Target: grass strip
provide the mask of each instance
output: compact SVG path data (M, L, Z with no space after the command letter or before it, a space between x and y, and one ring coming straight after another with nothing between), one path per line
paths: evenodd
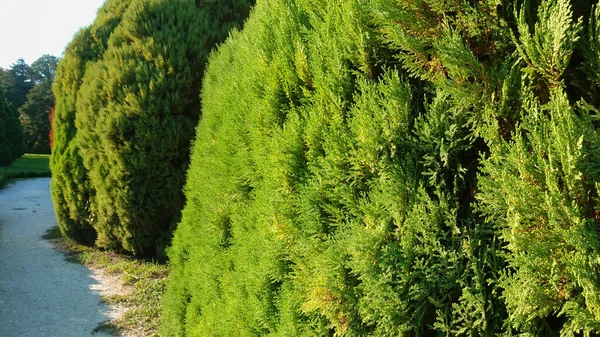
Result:
M2 187L8 180L22 178L45 177L50 177L51 175L49 164L50 155L40 154L25 154L10 165L4 167L0 167L0 187Z

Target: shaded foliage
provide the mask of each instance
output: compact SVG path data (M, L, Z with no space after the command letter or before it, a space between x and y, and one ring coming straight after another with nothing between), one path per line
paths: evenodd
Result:
M43 55L30 66L21 58L7 70L0 69L0 87L4 88L8 99L19 112L25 140L25 152L50 154L48 135L50 127L49 114L50 110L54 105L54 98L51 88L57 66L58 58L51 55Z
M1 87L0 89L0 166L7 166L22 156L24 152L23 137L23 132L21 124L18 117L18 112L5 96Z
M27 101L19 108L20 120L23 127L25 144L25 149L27 153L50 154L50 141L49 137L50 129L50 110L54 107L55 103L54 97L52 91L52 81L45 81L38 84L30 90L27 96Z

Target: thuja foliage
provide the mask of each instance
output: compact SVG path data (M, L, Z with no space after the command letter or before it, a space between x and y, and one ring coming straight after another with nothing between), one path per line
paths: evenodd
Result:
M490 154L483 164L480 181L479 207L502 239L508 268L499 281L509 314L507 325L512 329L529 335L594 336L600 334L600 207L599 203L600 171L600 133L598 121L600 34L600 7L594 6L578 18L574 17L578 3L574 1L573 10L567 2L544 1L537 9L538 20L533 27L525 22L529 13L525 10L517 11L517 36L514 41L518 49L518 63L514 65L520 69L520 84L513 97L520 104L511 111L517 121L512 137L490 142Z
M213 336L590 336L600 334L599 158L598 107L600 103L600 12L587 1L554 0L532 1L347 0L343 1L259 0L243 30L236 32L211 56L202 88L202 119L198 127L186 189L187 202L169 254L173 268L164 302L162 335Z
M153 255L161 252L169 240L184 203L182 190L189 161L189 148L200 113L199 91L205 63L211 48L225 39L230 29L248 15L250 1L242 0L211 2L184 0L133 0L123 13L120 21L107 41L106 49L97 61L87 65L76 100L76 116L77 142L93 195L89 200L90 221L97 233L96 245L106 248L124 250L137 255Z
M475 132L486 99L499 89L498 73L504 64L510 39L492 2L431 7L432 2L346 1L281 1L259 2L244 30L236 34L212 57L203 88L203 119L199 127L186 189L188 201L170 253L173 270L165 305L164 333L223 336L244 335L402 335L469 334L493 335L502 329L505 313L496 285L487 282L497 277L504 264L494 258L499 245L486 225L478 223L471 207L479 149L485 147Z
M6 166L11 164L15 160L19 158L23 155L24 151L23 130L19 118L18 111L14 107L7 99L1 88L0 89L0 166Z
M229 30L247 17L251 0L206 2L174 0L134 0L128 1L109 1L99 10L97 18L91 26L80 31L68 47L59 65L53 90L57 99L53 128L52 168L55 176L52 187L54 203L61 231L65 236L105 248L125 250L138 255L159 254L168 241L183 204L182 188L189 159L189 145L199 117L200 106L198 94L205 63L211 48L225 39Z
M53 91L56 101L55 111L52 120L52 151L50 165L53 177L51 184L51 191L55 212L61 233L65 236L80 242L91 244L96 238L96 233L91 224L90 203L95 194L90 185L87 170L84 166L77 140L78 132L75 125L78 95L87 66L101 58L103 53L106 49L109 37L119 23L122 16L131 1L109 0L99 9L97 17L92 25L79 31L66 49L62 58L59 63L53 85Z

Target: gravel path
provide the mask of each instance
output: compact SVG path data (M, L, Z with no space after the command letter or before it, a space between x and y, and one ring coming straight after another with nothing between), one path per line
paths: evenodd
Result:
M100 322L108 320L109 308L101 302L98 292L90 289L98 284L91 276L91 272L82 265L66 262L63 253L54 250L49 242L41 238L48 229L56 225L49 189L50 178L42 178L19 181L0 191L0 337L58 337L107 336L106 334L93 332Z

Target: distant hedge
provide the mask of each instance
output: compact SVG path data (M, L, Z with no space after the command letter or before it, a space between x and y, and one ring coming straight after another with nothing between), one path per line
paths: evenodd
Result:
M598 120L600 65L600 10L583 1L572 8L567 0L450 2L435 0L416 1L356 0L339 1L259 0L243 30L235 33L211 57L202 88L202 119L198 127L186 187L187 202L169 252L172 269L165 299L161 335L168 336L555 336L597 335L600 331L600 273Z
M15 160L23 156L24 150L23 129L19 120L19 115L16 109L6 98L5 94L0 87L0 166L6 166L11 164Z
M97 236L92 224L94 219L89 206L96 194L89 182L88 171L84 166L78 139L78 131L75 124L80 89L87 67L101 58L107 47L109 37L120 22L122 16L129 4L129 0L109 0L99 9L97 17L92 25L79 31L67 47L59 63L55 79L53 83L53 91L56 101L54 116L52 120L52 140L53 144L50 165L53 177L51 184L51 190L54 207L60 230L63 235L80 242L91 244L95 241Z

